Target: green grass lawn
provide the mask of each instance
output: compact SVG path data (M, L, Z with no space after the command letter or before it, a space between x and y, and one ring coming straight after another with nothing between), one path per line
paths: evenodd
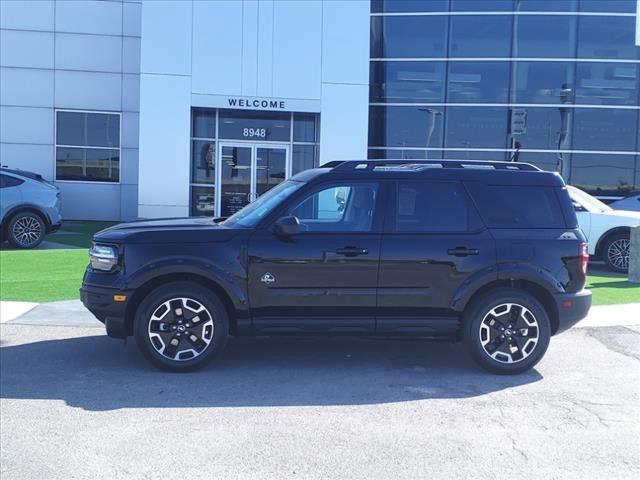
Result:
M591 290L593 294L593 305L603 305L633 303L640 302L640 284L634 284L627 281L626 276L607 272L602 270L597 270L588 276L587 284L587 288Z
M74 247L89 248L91 245L92 236L97 232L116 224L113 222L107 222L88 221L84 222L64 222L62 227L59 231L49 235L46 238L47 241L53 242Z

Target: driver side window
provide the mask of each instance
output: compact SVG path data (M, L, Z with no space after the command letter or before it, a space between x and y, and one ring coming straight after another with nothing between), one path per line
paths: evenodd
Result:
M370 231L372 226L377 189L377 185L366 183L336 185L322 189L311 194L290 210L289 214L299 218L301 230L305 232L365 232Z

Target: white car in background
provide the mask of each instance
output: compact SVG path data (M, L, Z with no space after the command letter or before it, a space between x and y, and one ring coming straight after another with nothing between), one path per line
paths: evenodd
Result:
M635 194L609 204L609 206L615 210L640 211L640 194Z
M615 210L599 200L576 187L568 186L569 193L575 209L579 225L588 239L590 255L603 260L611 270L622 273L627 272L629 264L630 238L630 227L640 226L640 212L620 210Z

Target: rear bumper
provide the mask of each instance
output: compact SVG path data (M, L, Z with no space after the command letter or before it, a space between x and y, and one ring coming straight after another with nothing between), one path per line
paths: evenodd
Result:
M590 290L583 290L576 293L569 293L557 294L554 296L556 303L558 314L558 328L555 334L560 333L568 329L587 316L591 306L592 296Z
M106 330L108 335L113 338L125 338L128 334L128 326L126 322L126 309L132 292L123 291L116 289L84 285L80 290L80 297L83 304L98 320L105 324ZM117 295L126 297L126 301L115 301L113 297Z

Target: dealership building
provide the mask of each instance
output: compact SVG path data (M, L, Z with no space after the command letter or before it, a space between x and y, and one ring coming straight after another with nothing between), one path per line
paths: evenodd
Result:
M290 175L332 160L368 158L502 160L526 161L560 173L570 183L601 197L617 198L640 188L640 0L311 0L123 1L1 0L0 5L0 164L34 171L55 182L62 192L65 219L119 220L188 215L229 215Z

